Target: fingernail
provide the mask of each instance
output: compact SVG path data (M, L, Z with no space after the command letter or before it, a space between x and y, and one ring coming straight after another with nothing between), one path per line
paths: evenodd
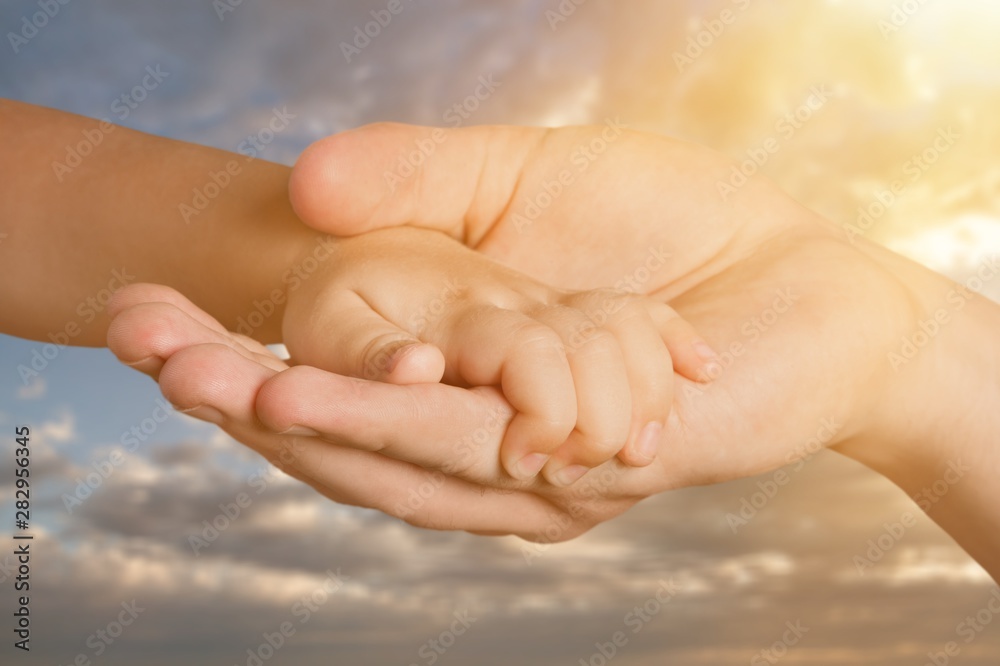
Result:
M589 468L581 465L571 465L557 471L553 475L553 479L558 486L569 486L578 480L589 471Z
M702 340L698 340L692 344L697 354L704 360L709 361L717 359L718 355L712 347Z
M198 419L218 425L224 422L225 418L221 412L213 407L202 405L186 409L175 408L179 412Z
M516 463L516 469L519 478L523 480L536 476L549 459L550 455L539 453L532 453L525 456Z
M699 371L698 381L705 383L709 383L720 376L723 371L717 352L703 340L698 340L692 345L698 356L705 360L706 362Z
M411 353L414 349L421 344L418 342L408 342L394 349L386 365L385 372L387 374L391 374L398 366L404 357Z
M639 456L647 460L653 460L656 456L659 447L660 439L663 428L662 424L654 421L649 423L644 427L639 436L636 445L636 451Z
M315 437L320 435L318 432L310 428L299 425L295 425L277 434L282 435L305 436L311 436Z

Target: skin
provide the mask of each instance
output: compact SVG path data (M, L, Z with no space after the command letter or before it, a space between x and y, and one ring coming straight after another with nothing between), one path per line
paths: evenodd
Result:
M556 290L502 266L435 231L402 229L341 241L303 226L289 205L287 168L233 154L151 136L50 109L0 99L0 136L10 155L0 165L0 217L4 222L0 331L61 344L104 345L109 321L107 295L126 284L149 282L173 286L232 329L263 342L285 340L297 360L349 374L401 383L438 382L445 370L450 383L502 385L519 412L508 431L501 455L507 472L525 480L542 472L551 483L569 485L591 468L617 455L627 465L648 465L656 454L656 433L670 414L673 368L695 379L706 362L693 345L704 341L665 304L633 295ZM426 327L415 308L433 304L450 278L465 286ZM608 300L606 321L591 326L589 313L605 306ZM472 354L473 347L493 350L491 357ZM618 401L605 400L609 386Z
M226 152L151 136L61 111L0 99L0 138L6 148L0 163L0 218L6 237L0 245L2 283L0 287L0 331L16 336L48 341L53 333L67 332L73 345L104 346L110 317L104 303L86 304L104 289L120 287L122 282L156 282L177 288L233 330L255 309L254 300L265 299L272 289L287 287L282 276L316 248L319 234L303 227L288 204L288 169ZM205 209L185 219L179 205L192 205L195 190L204 191L215 173L223 183L229 162L234 162L241 171ZM277 312L251 331L255 338L271 342L280 340L284 304L278 303ZM69 154L71 148L82 157L76 167ZM85 315L76 312L82 303Z
M290 185L297 213L308 223L339 235L410 223L443 231L516 270L561 288L591 289L631 278L656 298L669 302L723 353L723 369L708 387L679 379L655 463L638 469L611 460L566 489L542 481L516 482L500 467L499 447L513 411L494 387L463 388L441 384L396 385L348 378L305 365L289 368L249 337L227 333L309 250L316 237L289 222L287 169L247 164L247 184L233 182L204 214L197 258L191 265L164 250L182 242L173 210L225 155L171 144L166 148L125 140L101 163L98 151L73 173L87 175L82 185L53 185L39 176L79 133L79 123L64 132L4 132L13 150L2 174L20 198L3 197L4 217L15 225L3 246L3 271L17 271L19 285L4 279L4 331L40 339L70 318L80 297L104 286L110 265L134 258L142 279L170 286L136 284L120 291L103 315L114 316L107 342L122 360L155 377L171 402L223 428L286 470L338 501L377 508L425 527L515 534L542 542L568 539L659 491L760 473L793 459L826 421L838 424L825 444L882 472L913 496L943 477L949 462L960 461L970 469L929 514L996 578L1000 570L997 432L999 308L971 293L956 300L950 281L873 245L848 242L840 230L804 209L759 177L723 202L714 184L728 175L729 162L707 150L665 138L627 133L608 138L607 128L562 129L476 128L449 132L416 174L388 188L384 173L429 130L383 124L332 138L305 154ZM892 367L888 355L941 308L950 308L950 319L914 357ZM513 218L565 169L576 169L572 182L526 225ZM94 223L72 239L33 229L68 220ZM250 332L263 341L277 336L285 310L278 304L271 322ZM662 246L671 258L659 270L639 273L653 249ZM100 319L73 341L96 344L108 319ZM73 285L69 296L50 296L37 285ZM576 151L591 149L601 138L605 150L574 163ZM134 210L148 211L145 230L134 231ZM412 491L427 482L435 491L415 502ZM294 426L322 433L320 437L283 432ZM257 247L256 262L238 261Z
M301 366L277 373L207 340L194 322L185 328L187 338L165 355L158 381L175 404L214 408L210 416L231 433L338 501L376 508L423 527L518 535L537 541L568 540L659 491L762 473L807 454L806 443L822 434L822 443L881 472L915 498L946 476L950 463L968 470L928 513L995 577L1000 573L1000 532L997 446L1000 355L994 338L1000 324L998 306L883 248L848 236L759 177L723 201L715 184L727 178L732 163L706 149L662 137L625 133L591 162L525 231L513 217L570 164L573 154L602 138L603 128L561 129L473 128L450 131L416 175L390 189L383 174L430 129L378 124L319 142L302 156L290 185L296 211L309 225L341 235L406 224L435 228L528 275L568 288L586 289L636 275L652 247L666 247L672 260L643 284L650 294L671 304L723 354L723 370L707 388L681 381L655 464L634 470L609 462L570 488L510 481L497 464L497 446L510 409L494 389L462 389L441 385L395 386L362 382ZM903 342L944 307L949 321L911 358L897 363ZM308 426L322 438L276 435L293 423ZM132 330L154 332L161 322L151 313ZM428 498L414 502L411 491L425 483L436 489ZM138 294L132 300L156 300L156 294Z
M633 443L621 460L645 466L654 460L659 434L670 413L674 370L694 380L707 362L696 351L702 341L671 307L655 300L613 290L559 291L518 273L437 232L401 227L371 232L336 244L331 255L300 288L289 294L285 317L284 342L298 361L355 377L375 378L396 372L396 365L412 361L412 354L422 354L421 373L408 372L405 383L445 382L460 386L498 386L517 413L506 429L499 456L504 469L516 479L528 479L541 472L551 484L568 486L590 469L618 455L628 441Z

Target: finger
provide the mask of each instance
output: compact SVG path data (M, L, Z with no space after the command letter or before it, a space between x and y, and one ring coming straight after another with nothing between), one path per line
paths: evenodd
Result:
M235 424L253 424L255 420L255 394L250 387L259 386L281 371L267 366L227 345L216 342L194 341L172 352L166 359L159 376L159 385L163 394L177 409L225 427ZM210 336L204 335L202 340L207 340Z
M179 292L167 286L148 283L137 283L126 286L115 292L108 306L108 314L113 318L130 307L144 303L151 303L155 302L171 304L205 327L223 334L227 333L226 329L216 320L194 304L187 298Z
M674 373L670 354L648 311L650 305L656 306L655 301L643 300L610 301L611 307L606 309L608 320L604 327L617 338L622 355L630 389L632 404L631 426L627 444L618 454L619 459L630 466L646 466L655 459L660 439L659 435L672 410Z
M661 303L652 303L648 306L649 312L661 334L663 340L666 344L676 372L691 380L707 383L721 374L722 368L719 356L689 322L683 318L671 307Z
M280 382L267 383L279 374L224 346L208 343L185 348L169 358L160 377L163 394L173 403L192 414L218 424L238 440L256 450L276 466L338 502L380 510L416 526L433 529L460 529L529 536L543 529L557 512L543 499L526 492L504 493L410 463L367 450L381 447L390 433L369 428L353 429L350 423L340 423L334 428L352 440L344 447L315 437L274 434L263 429L256 418L257 396L265 390L294 390L286 399L298 402L305 396L327 398L331 384L315 381L320 378L351 381L304 366L290 370ZM447 439L448 418L439 416L437 427L421 432L419 421L411 423L408 433L399 421L391 425L392 434L417 437L409 446L433 448L440 438ZM360 394L351 411L357 418L355 424L363 423L366 412L370 423L383 423L386 415L383 397ZM461 406L461 401L448 400L453 407ZM352 400L342 390L338 398ZM569 517L559 516L564 526ZM408 447L391 447L396 451Z
M486 387L469 390L441 384L401 386L344 377L307 366L295 366L272 377L261 388L257 396L256 413L261 422L274 433L309 434L316 433L335 443L380 453L477 482L495 483L505 478L498 461L499 448L513 412L510 406L496 389Z
M544 477L555 485L565 486L574 482L589 469L614 457L626 444L632 420L630 388L623 357L618 341L611 332L594 324L586 313L574 307L559 306L547 308L535 316L563 336L568 364L571 372L576 402L576 424L566 441L555 453L543 469Z
M324 303L308 330L292 329L285 332L286 343L296 351L296 361L310 364L341 375L400 384L436 383L441 380L445 367L444 355L435 347L422 342L414 336L388 321L372 308L363 298L353 291L340 289L324 297Z
M213 326L206 326L171 304L159 302L137 304L119 312L112 321L108 330L108 347L123 362L157 379L165 362L172 354L193 344L212 342L230 347L239 353L274 369L279 370L287 366L267 351L251 351L232 335L219 331Z
M549 457L566 441L577 421L577 402L573 375L565 353L564 342L555 330L520 313L493 307L481 309L462 318L448 336L460 340L462 344L444 344L445 349L456 351L447 360L461 379L474 385L500 385L506 398L517 412L509 426L500 454L503 467L514 478L524 480L535 476L547 462Z
M497 493L493 489L377 453L340 446L314 437L297 437L284 449L289 473L312 486L328 497L341 503L375 509L421 528L441 530L461 530L530 536L540 531L554 512L551 506L538 496L525 491Z
M298 159L289 182L289 194L294 210L307 225L334 235L352 235L380 228L409 225L439 230L473 245L507 207L516 188L522 167L546 133L545 129L479 127L455 129L432 128L392 123L378 123L328 137L309 146ZM410 155L420 152L418 165Z
M115 293L108 307L112 319L133 306L150 303L163 303L172 305L192 319L206 328L231 338L251 352L262 355L268 359L274 356L265 345L246 335L227 331L224 326L177 291L167 286L147 283L139 283L124 287Z

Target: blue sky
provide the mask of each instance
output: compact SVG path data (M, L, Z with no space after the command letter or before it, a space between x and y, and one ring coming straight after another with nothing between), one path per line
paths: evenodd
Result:
M45 344L0 335L0 429L32 425L37 495L35 650L17 663L67 663L81 653L102 664L240 664L286 621L295 628L267 664L442 664L578 664L621 630L628 632L614 664L745 664L781 639L789 622L810 627L781 660L788 664L917 664L955 637L956 625L987 602L993 583L925 517L872 569L859 576L851 559L911 505L898 489L848 460L826 452L812 460L736 535L725 518L758 490L758 478L654 498L578 540L549 548L528 564L518 541L419 531L374 512L335 505L278 473L211 426L171 413L70 513L63 498L122 449L122 434L159 414L156 385L99 349L64 349L27 385L17 373ZM672 58L704 20L744 3L713 1L616 3L590 0L553 27L560 1L408 3L349 63L342 48L387 2L245 1L220 15L209 1L68 3L25 43L0 43L0 95L117 122L144 131L233 151L280 108L296 116L260 156L289 165L313 139L379 119L442 125L445 111L490 72L504 83L469 122L554 125L593 122L620 115L634 128L678 134L738 155L768 135L780 110L799 106L813 85L827 82L836 93L765 170L801 201L834 219L849 220L941 124L959 124L969 137L871 232L873 237L959 280L1000 248L996 47L977 35L994 36L1000 20L988 3L968 2L928 8L885 37L877 23L891 15L891 2L754 3L692 68L679 71ZM196 554L189 540L242 492L253 500L218 538ZM134 599L145 610L99 656L88 640ZM961 664L996 664L1000 656L998 632L988 630L963 647ZM113 101L141 82L151 66L167 76L125 118ZM0 6L2 33L18 32L39 4L12 0ZM0 460L4 526L11 524L11 460ZM5 616L12 596L9 577L0 571ZM666 603L656 596L662 579L678 588ZM302 598L322 598L303 623ZM449 638L457 615L476 620ZM635 606L657 610L636 624ZM985 293L1000 299L1000 285L990 284ZM343 580L323 586L339 567ZM15 662L5 641L2 662Z

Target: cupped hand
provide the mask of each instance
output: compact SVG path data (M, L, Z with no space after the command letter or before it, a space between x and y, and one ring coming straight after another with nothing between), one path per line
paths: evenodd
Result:
M601 128L537 129L477 128L449 131L379 124L321 141L303 154L290 184L293 203L302 219L322 232L345 235L406 224L441 230L516 270L565 289L619 288L646 292L676 308L723 355L720 370L708 386L676 377L674 406L653 465L632 470L613 461L594 469L575 485L560 490L542 481L516 482L499 467L498 447L506 421L489 416L511 410L494 389L466 389L441 385L394 386L346 379L310 366L284 369L279 361L213 325L194 306L135 291L130 302L123 295L109 342L120 358L144 363L176 405L216 407L228 432L269 456L294 444L302 450L292 472L339 501L374 507L421 525L553 540L569 538L623 511L639 499L667 489L749 476L812 454L817 446L836 446L872 463L894 456L874 444L908 373L892 374L885 356L913 326L922 305L906 283L925 279L918 268L876 247L848 242L842 233L759 177L723 197L718 184L729 180L732 164L712 151L665 138ZM405 165L416 145L436 147L408 177Z
M135 284L118 291L109 307L113 318L107 341L120 360L157 380L165 397L184 413L214 423L289 474L338 502L378 509L422 528L461 529L486 534L514 534L533 541L566 540L621 512L652 491L658 475L611 461L592 471L592 481L560 489L540 479L516 482L500 467L500 442L515 412L497 389L487 387L467 389L441 384L398 385L341 376L306 366L290 367L255 340L228 331L179 293L163 285Z
M869 441L905 388L906 374L892 372L886 356L915 326L922 308L914 284L929 282L926 271L861 239L853 243L842 230L801 206L760 175L736 188L732 161L703 147L663 137L633 132L614 126L553 129L490 127L445 130L380 123L330 137L308 147L293 171L290 193L295 210L305 223L325 232L343 236L406 224L441 230L520 272L570 290L612 286L646 292L676 308L722 355L721 373L709 387L679 380L674 423L663 436L655 466L660 469L659 489L712 482L760 473L815 452L816 447L838 445L872 462L887 454Z

